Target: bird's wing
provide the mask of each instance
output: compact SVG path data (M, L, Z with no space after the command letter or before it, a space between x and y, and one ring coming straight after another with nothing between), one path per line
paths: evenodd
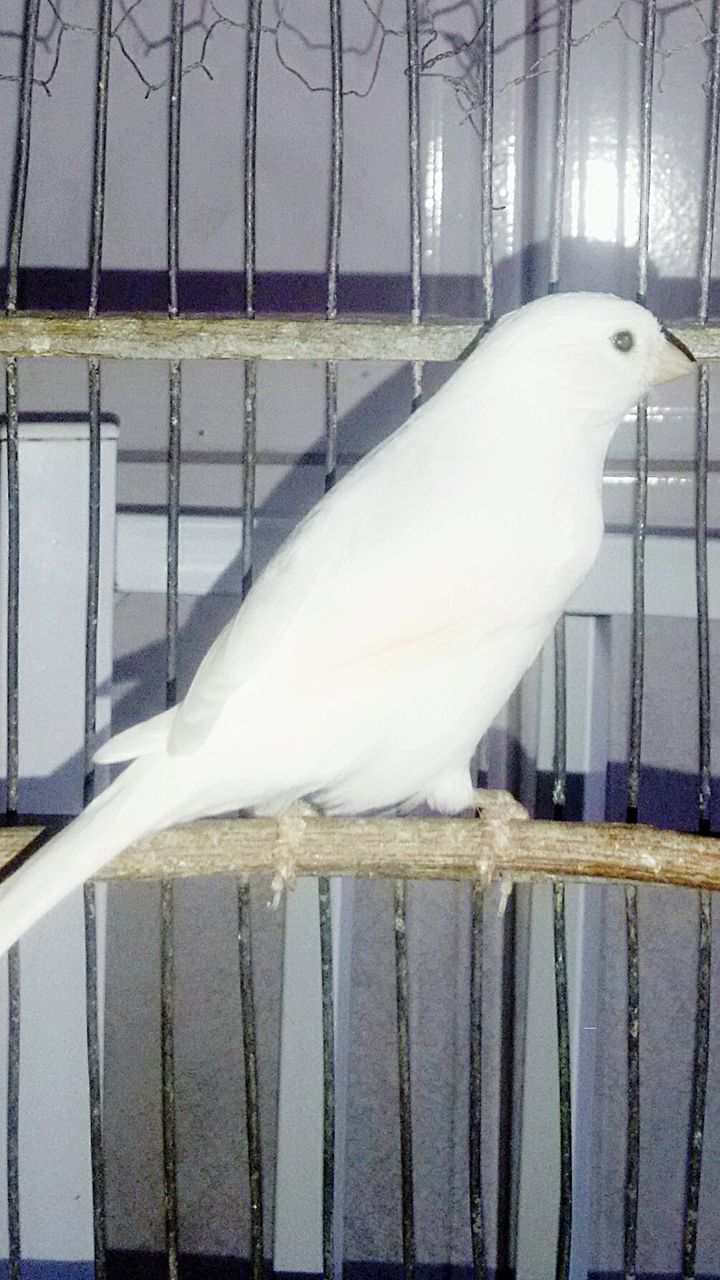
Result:
M133 726L114 735L95 752L94 759L97 764L111 764L141 757L152 753L165 746L172 721L176 713L176 708L171 708L139 724Z
M208 736L228 700L248 685L292 689L330 687L328 676L341 681L351 669L359 670L401 665L426 650L448 643L465 622L468 606L459 589L461 553L454 544L461 533L452 527L454 506L443 475L423 451L412 448L417 432L417 419L411 433L402 430L360 465L307 517L272 561L239 612L207 654L172 725L168 746L173 755L195 750ZM441 453L440 444L431 443L431 451Z
M168 748L172 754L185 754L201 745L232 698L234 714L242 718L260 690L311 699L335 697L351 682L369 697L401 673L418 672L426 664L442 661L471 635L478 641L522 614L523 593L519 585L516 593L488 546L481 549L468 536L459 547L460 532L444 523L441 534L423 507L418 516L388 504L373 524L372 514L352 512L352 503L326 507L275 559L239 613L208 652L171 727Z

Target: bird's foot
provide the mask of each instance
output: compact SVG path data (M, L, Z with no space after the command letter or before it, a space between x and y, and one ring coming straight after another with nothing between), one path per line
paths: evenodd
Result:
M271 889L273 894L272 905L275 910L279 907L284 891L293 887L296 879L296 856L302 841L307 821L318 816L318 810L304 800L298 800L292 804L288 810L277 819L277 829L275 863L276 869L271 882Z
M514 820L529 820L529 814L526 808L507 791L476 788L473 793L473 798L475 813L483 821L492 826L501 842L508 838L506 828L508 822ZM500 888L497 909L498 916L503 918L514 886L513 878L503 874L500 878Z

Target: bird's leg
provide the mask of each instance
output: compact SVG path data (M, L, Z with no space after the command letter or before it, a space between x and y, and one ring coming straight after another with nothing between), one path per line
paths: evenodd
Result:
M503 829L510 820L527 820L529 816L528 810L507 791L476 788L473 794L475 813L482 821ZM500 876L500 892L497 909L498 916L503 918L513 887L513 879L505 874Z
M301 799L296 801L277 819L276 854L276 870L271 882L271 887L273 894L272 904L275 909L279 906L284 890L293 887L296 879L295 865L297 852L302 842L307 820L320 816L318 809L308 802Z

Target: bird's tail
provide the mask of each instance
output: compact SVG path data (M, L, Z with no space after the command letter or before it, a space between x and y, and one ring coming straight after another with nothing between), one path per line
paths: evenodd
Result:
M133 763L69 825L45 844L0 885L0 954L4 953L28 929L72 891L94 875L117 854L141 836L169 824L173 819L172 808L163 803L168 797L163 774L164 760L144 758Z

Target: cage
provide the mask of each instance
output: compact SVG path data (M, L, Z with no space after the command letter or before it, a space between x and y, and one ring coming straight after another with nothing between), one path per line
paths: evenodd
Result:
M289 531L331 485L445 379L480 328L527 299L558 290L608 290L650 305L701 361L697 380L662 388L628 417L614 442L604 480L606 532L600 557L556 634L478 750L478 777L525 803L533 818L379 817L305 822L292 839L276 821L238 818L160 834L112 864L109 887L88 885L29 933L8 955L5 1137L8 1268L10 1276L285 1274L566 1276L719 1273L716 1014L711 1004L715 781L711 658L717 635L714 229L720 84L720 21L716 1L307 0L5 0L0 44L7 248L0 344L6 371L2 498L4 861L33 848L59 815L76 812L108 776L91 762L97 741L182 697L196 663ZM299 881L275 909L270 878L285 869Z

